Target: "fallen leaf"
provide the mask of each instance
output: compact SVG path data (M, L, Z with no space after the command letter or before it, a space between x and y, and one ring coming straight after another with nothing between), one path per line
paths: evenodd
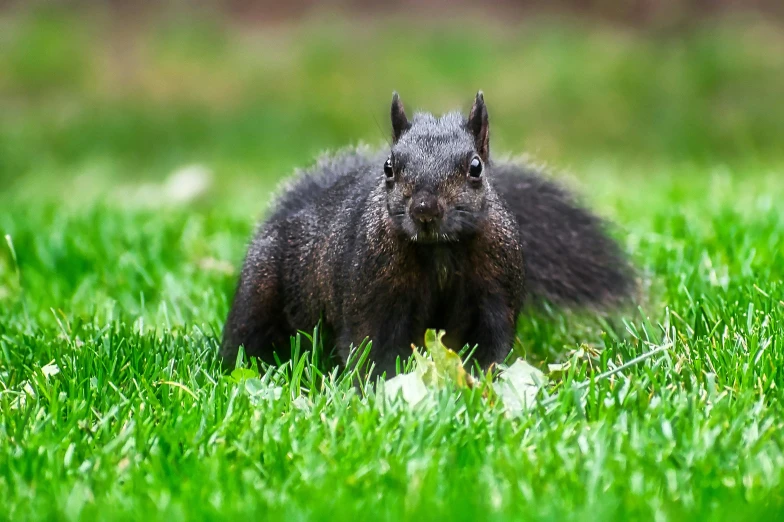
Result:
M192 201L207 192L211 185L212 181L212 173L208 168L202 165L188 165L173 172L166 181L162 188L169 202L176 203L184 203Z
M425 334L425 346L427 353L431 356L434 370L433 384L439 387L444 386L447 382L451 382L461 388L473 386L473 380L464 367L462 361L457 353L449 349L443 344L442 339L446 333L442 330L437 332L432 329L428 329Z
M498 381L494 386L494 391L500 398L508 414L519 414L532 408L536 403L536 398L540 390L548 380L542 372L522 359L518 359L515 363L510 366L499 375Z
M416 370L407 374L400 374L388 380L384 384L384 393L388 400L393 400L399 396L409 405L414 406L423 400L427 394L427 388L423 380L423 377L420 371Z
M277 400L282 396L283 390L282 386L276 386L263 383L260 378L254 377L243 380L244 389L253 404L257 404L270 401Z
M47 379L51 376L57 375L60 371L58 366L53 359L51 362L41 368L41 371Z

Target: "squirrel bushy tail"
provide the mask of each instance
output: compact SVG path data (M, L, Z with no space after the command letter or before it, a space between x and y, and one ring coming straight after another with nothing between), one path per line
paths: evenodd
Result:
M526 286L529 304L545 301L564 307L581 307L604 308L616 306L628 300L635 291L634 272L620 247L608 233L606 223L594 213L580 206L566 189L547 179L534 167L511 164L495 165L495 186L518 221L520 242L523 248L526 270Z

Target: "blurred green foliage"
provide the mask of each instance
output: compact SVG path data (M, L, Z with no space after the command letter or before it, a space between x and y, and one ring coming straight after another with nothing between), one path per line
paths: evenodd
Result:
M205 162L224 176L239 174L276 179L288 174L292 166L306 164L320 151L361 141L382 144L388 135L387 107L392 89L399 90L408 107L441 112L457 108L466 110L475 91L483 88L491 111L494 151L529 152L544 160L570 165L600 160L622 165L771 163L783 159L784 113L784 30L761 19L719 20L683 31L662 33L586 23L578 19L538 19L513 25L483 20L456 20L427 25L397 17L354 23L341 18L290 26L241 25L218 16L161 17L143 22L49 10L18 13L0 19L0 180L5 186L23 178L51 178L55 169L62 182L80 174L100 172L101 181L162 176L182 163Z

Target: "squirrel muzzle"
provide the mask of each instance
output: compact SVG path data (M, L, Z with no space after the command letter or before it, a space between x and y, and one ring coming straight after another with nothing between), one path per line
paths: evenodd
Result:
M414 195L409 212L412 219L419 225L424 225L428 226L437 225L444 215L444 211L436 196L430 193L425 192Z

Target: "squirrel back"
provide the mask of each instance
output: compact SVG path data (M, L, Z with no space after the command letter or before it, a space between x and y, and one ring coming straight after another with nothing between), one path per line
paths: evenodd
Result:
M241 344L247 353L270 363L288 358L290 337L298 330L310 330L321 320L342 359L366 338L372 341L371 357L379 371L393 371L396 359L410 355L410 343L420 344L426 328L445 329L451 346L476 345L475 358L484 366L503 360L513 346L516 320L526 298L564 305L608 307L628 299L634 289L632 271L619 246L606 234L602 220L576 204L566 191L529 166L492 162L489 150L489 119L482 92L478 93L468 118L453 112L439 118L419 112L409 121L397 93L393 97L391 112L394 143L388 153L359 149L324 158L286 186L268 219L258 228L249 248L224 331L222 356L231 365Z

